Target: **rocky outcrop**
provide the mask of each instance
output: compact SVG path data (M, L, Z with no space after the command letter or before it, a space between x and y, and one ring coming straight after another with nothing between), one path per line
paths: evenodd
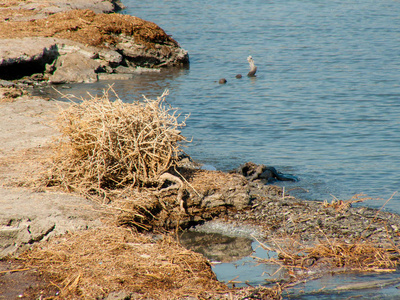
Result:
M143 68L158 71L164 67L182 67L189 64L189 57L187 52L174 40L155 24L132 16L115 14L97 14L91 10L71 10L52 15L45 19L39 19L28 22L4 22L0 24L0 79L11 80L20 79L27 76L36 81L48 81L52 83L83 82L94 82L100 79L131 78L133 74L143 73Z

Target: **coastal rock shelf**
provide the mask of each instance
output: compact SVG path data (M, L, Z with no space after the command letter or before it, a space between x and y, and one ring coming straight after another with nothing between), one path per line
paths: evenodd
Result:
M82 82L94 82L100 79L129 79L134 75L146 71L158 71L164 67L186 67L189 63L188 52L181 48L179 44L154 23L135 17L126 15L97 13L88 9L77 9L51 14L46 18L30 19L29 21L14 21L10 20L0 23L0 38L2 42L0 46L0 79L9 80L14 80L26 77L33 81L47 81L53 83Z

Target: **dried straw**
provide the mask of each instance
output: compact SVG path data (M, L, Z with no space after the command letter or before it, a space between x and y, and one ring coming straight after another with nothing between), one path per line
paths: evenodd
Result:
M130 104L122 102L111 86L101 97L93 96L89 99L81 99L81 103L72 103L67 109L62 109L56 123L61 133L61 137L54 143L53 165L49 174L47 185L60 185L71 191L77 191L86 195L94 194L106 197L109 190L122 189L127 187L148 185L157 182L159 176L175 165L175 159L181 151L182 142L187 140L180 133L179 128L185 126L186 117L183 122L178 121L179 115L176 109L165 104L166 91L156 100L151 100L145 97L143 102L137 102ZM110 100L110 91L116 98L115 102Z
M115 291L124 291L135 294L134 299L180 299L185 296L196 296L223 292L228 289L225 285L217 281L208 261L201 255L185 249L171 238L167 236L157 242L146 236L121 227L106 227L97 229L85 231L64 235L23 254L18 258L31 268L37 268L48 281L59 288L62 299L99 299Z
M266 263L279 264L292 278L292 282L305 277L311 277L317 274L322 275L327 272L331 273L348 271L365 272L391 272L396 271L400 264L400 251L396 246L392 247L380 247L366 241L360 242L357 241L350 243L342 241L329 240L311 245L305 245L294 239L289 238L280 240L273 240L274 246L270 247L260 242L260 244L265 250L277 252L279 258L263 259L258 259L262 262Z

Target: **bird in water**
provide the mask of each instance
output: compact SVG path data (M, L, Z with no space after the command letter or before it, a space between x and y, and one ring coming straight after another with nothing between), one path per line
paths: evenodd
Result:
M247 58L247 62L248 61L250 66L250 70L247 75L247 76L251 77L255 77L255 74L257 70L257 68L254 63L254 61L251 55Z

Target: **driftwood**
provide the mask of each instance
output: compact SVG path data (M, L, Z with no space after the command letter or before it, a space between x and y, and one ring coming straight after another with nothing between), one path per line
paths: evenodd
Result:
M160 187L167 181L169 181L173 183L173 185L171 185L165 188L160 189L158 193L163 193L172 190L177 190L177 201L179 204L181 212L185 213L183 197L183 193L185 189L185 185L181 179L169 173L163 173L163 174L159 176L158 182Z

